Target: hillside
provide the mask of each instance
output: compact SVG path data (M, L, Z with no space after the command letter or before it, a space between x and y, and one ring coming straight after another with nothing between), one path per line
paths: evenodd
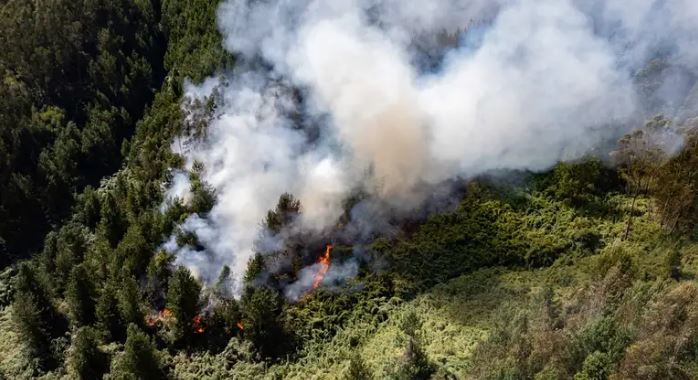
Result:
M588 217L585 209L577 210L540 193L523 192L515 202L518 210L498 199L479 199L475 202L498 214L490 220L501 227L525 226L515 232L539 244L531 249L556 251L557 260L546 266L515 265L472 269L464 265L479 248L497 250L481 241L471 242L475 247L461 253L444 247L463 244L463 237L450 232L467 230L472 220L459 212L429 219L414 238L390 244L386 254L394 256L407 247L432 246L420 252L436 254L428 259L433 266L422 265L416 257L407 258L424 279L403 282L405 273L388 271L378 280L371 275L355 280L366 287L350 295L323 293L285 309L291 329L302 338L303 348L296 359L265 366L251 364L243 341L232 340L224 352L215 356L208 354L180 355L173 357L176 378L217 377L262 378L355 378L358 368L376 378L412 377L400 371L420 371L423 367L399 368L404 365L418 365L408 360L410 347L437 378L534 378L538 379L657 378L692 378L696 377L696 324L695 243L667 237L648 211L648 199L642 200L635 230L628 240L622 240L625 221L616 219L613 213ZM620 194L609 194L602 204L610 207L627 208L632 200ZM496 245L512 245L512 240L493 238ZM584 245L595 235L596 246L591 248ZM491 225L481 224L476 227L492 233ZM451 278L436 279L432 277L451 272ZM414 286L422 281L428 284L419 292ZM529 247L511 253L525 255ZM418 348L409 345L410 339L416 339ZM410 319L414 318L414 326L404 327Z
M651 14L670 23L656 33L656 45L639 43L653 24L616 29L635 16L625 9L587 7L574 1L497 3L455 0L428 7L398 7L389 0L328 5L315 2L139 0L24 1L0 0L0 205L0 379L693 379L698 377L698 124L695 111L698 65L684 49L698 31L675 14L695 10L693 5L657 0Z

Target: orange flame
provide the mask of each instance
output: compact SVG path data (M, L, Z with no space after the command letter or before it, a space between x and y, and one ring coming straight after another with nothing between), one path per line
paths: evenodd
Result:
M237 328L241 331L244 331L244 326L242 322L240 321L239 320L236 324Z
M192 320L192 327L194 328L194 332L197 333L202 333L206 330L205 329L202 323L202 319L200 315L196 315Z
M149 327L154 327L160 322L162 322L172 317L172 312L169 308L165 308L157 313L151 313L145 317L145 324Z
M333 247L332 244L327 244L325 252L320 258L318 262L321 266L318 272L315 276L312 287L312 289L317 289L323 280L326 274L329 269L330 261L330 254Z

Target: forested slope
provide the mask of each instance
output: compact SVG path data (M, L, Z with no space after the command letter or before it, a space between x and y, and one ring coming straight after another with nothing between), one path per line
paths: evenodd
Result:
M230 269L223 266L218 282L206 288L161 245L173 234L178 246L198 246L197 237L177 228L189 215L205 215L217 201L215 191L200 178L206 168L195 164L187 174L191 182L191 200L162 202L174 168L183 170L183 159L170 149L176 136L203 132L217 105L216 99L182 108L184 80L198 81L233 68L236 59L224 50L216 25L217 2L204 0L120 1L8 1L1 2L0 23L0 108L0 252L5 268L0 278L0 378L137 379L305 378L486 379L689 379L698 377L698 248L695 240L698 221L698 137L694 120L675 121L658 115L618 142L611 156L560 163L544 173L501 173L458 182L456 207L396 224L390 234L374 235L359 244L345 238L342 221L322 241L299 234L289 226L305 209L292 195L285 194L260 224L273 233L285 235L287 244L250 260L238 299L229 292ZM284 286L299 278L302 266L321 261L332 250L331 266L356 261L356 276L345 283L320 286L292 301L285 297ZM663 152L652 137L670 132L682 135L682 148L673 155Z
M160 15L159 9L148 1L87 1L3 1L0 17L1 80L0 131L0 185L3 190L0 202L0 247L4 265L41 247L41 235L53 226L58 226L68 215L75 196L87 186L97 186L102 177L116 171L122 163L122 144L133 134L136 124L164 77L163 64L165 37L158 27Z
M173 137L182 131L181 88L184 78L200 79L232 64L232 57L222 50L220 36L215 28L215 2L149 1L89 1L72 2L58 1L38 2L10 1L2 3L2 59L2 131L0 251L4 267L35 252L33 262L8 268L4 273L4 305L11 298L17 299L13 313L20 341L11 344L3 358L4 377L32 377L57 368L66 369L65 355L71 328L93 323L98 313L105 329L113 333L109 340L125 337L128 320L143 324L140 306L140 281L157 246L184 209L161 216L157 209L162 199L161 189L170 168L179 164L169 147ZM88 350L95 351L93 335L89 332L79 339ZM75 299L80 305L67 306L64 300ZM75 318L80 323L69 322L68 314ZM93 365L88 358L84 365Z

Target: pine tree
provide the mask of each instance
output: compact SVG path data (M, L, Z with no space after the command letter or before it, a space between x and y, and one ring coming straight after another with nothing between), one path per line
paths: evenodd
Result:
M118 289L117 296L119 312L124 325L133 324L140 326L144 320L140 310L140 305L141 297L136 280L132 277L127 277L121 281Z
M83 265L77 265L71 272L66 292L65 298L68 304L69 312L71 320L74 326L83 326L93 323L95 319L95 312L94 289L90 279Z
M99 230L102 232L109 242L112 248L116 247L117 243L121 240L126 231L127 223L121 213L116 197L108 191L102 199L100 214Z
M192 333L192 320L197 314L199 307L199 299L201 290L201 286L191 275L188 269L184 267L179 267L170 279L167 297L167 306L171 311L176 323L175 322L174 338L175 342L189 339Z
M42 308L31 294L17 294L13 305L12 314L14 327L25 343L27 356L38 359L38 363L40 367L45 367L46 358L50 360L50 353L49 349L50 343L50 336L46 324L42 319Z
M214 286L213 290L215 295L219 298L223 298L225 299L232 298L231 289L233 284L233 280L231 277L231 271L229 266L225 265L222 270Z
M149 337L135 325L132 324L128 326L127 338L122 356L118 360L110 376L115 379L127 379L158 380L167 378L160 354Z
M419 318L414 311L409 311L403 318L400 325L400 328L407 339L407 346L403 355L403 359L394 375L396 379L403 379L424 380L429 379L435 371L434 365L430 363L426 355L421 346L421 341L419 331L421 324Z
M84 190L79 199L80 201L78 212L78 219L86 226L92 230L96 228L100 218L100 200L98 194L89 184Z
M119 311L118 302L116 295L116 289L109 281L102 291L96 305L96 312L97 326L102 332L106 333L109 339L123 342L126 338L126 326L123 322Z
M255 282L263 272L265 266L264 259L260 253L256 253L248 262L246 271L244 277L243 281L245 287L253 286Z
M285 227L289 225L297 218L301 211L301 206L300 201L294 198L294 196L288 193L284 193L280 197L275 210L270 210L267 214L264 225L268 230L275 234L281 231Z
M61 334L65 331L64 322L54 310L50 298L42 285L37 278L35 270L27 264L21 264L19 269L15 285L16 289L14 297L12 318L16 329L20 335L25 341L29 356L37 359L41 368L51 368L57 363L50 350L50 345L52 338Z
M103 352L99 349L100 342L100 337L98 331L91 327L82 327L74 334L71 348L68 355L67 362L71 378L80 379L97 379L102 378L103 374L108 370L109 362L108 355Z
M279 318L281 311L282 302L277 291L266 287L255 288L247 286L241 298L241 305L246 338L250 340L260 353L266 356L274 356L279 354L284 349L284 345L288 343Z
M221 349L225 347L233 335L240 333L241 313L237 300L229 299L218 300L212 310L206 331L209 346L213 349Z

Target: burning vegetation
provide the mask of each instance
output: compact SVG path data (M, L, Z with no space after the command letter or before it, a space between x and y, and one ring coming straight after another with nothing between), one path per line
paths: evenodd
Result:
M162 310L148 314L145 318L145 325L150 328L157 328L166 323L176 319L171 310L167 308L163 308ZM206 332L206 323L204 314L196 314L191 321L191 326L194 334L202 334ZM235 326L240 332L244 331L244 326L242 321L235 322Z
M318 264L320 264L320 268L315 276L312 286L312 290L317 289L324 279L326 274L329 269L330 263L330 256L333 245L331 244L327 244L324 254L318 259Z
M192 325L194 332L195 333L200 334L205 332L205 328L202 319L201 315L197 315L193 317L192 321Z
M172 311L168 308L164 308L158 312L154 312L146 315L145 319L145 323L147 327L153 328L157 326L158 324L163 323L173 317Z

